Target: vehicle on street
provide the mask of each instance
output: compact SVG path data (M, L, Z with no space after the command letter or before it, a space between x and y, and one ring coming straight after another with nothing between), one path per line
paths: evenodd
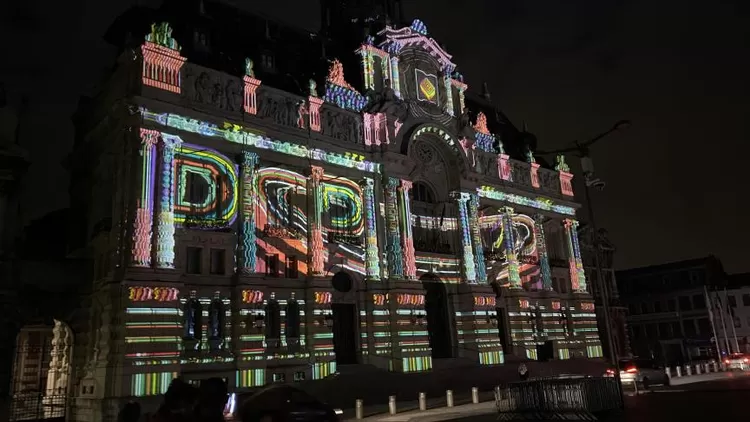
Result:
M236 416L241 422L337 422L342 412L329 406L307 393L290 385L280 384L267 387L252 395L240 404Z
M725 358L724 362L728 370L739 370L743 371L750 370L750 358L747 354L741 353L733 353Z
M620 371L620 379L622 384L636 384L645 389L653 385L669 385L669 379L663 367L650 359L633 358L631 359L624 359L619 361ZM612 368L606 371L605 376L610 377L615 377L615 370Z

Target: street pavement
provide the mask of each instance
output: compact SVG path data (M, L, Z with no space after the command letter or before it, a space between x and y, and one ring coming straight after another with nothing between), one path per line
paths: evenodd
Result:
M699 421L746 420L748 413L748 404L750 397L750 377L743 374L735 373L724 379L674 387L656 387L649 391L636 393L628 392L625 397L625 411L619 415L615 415L603 420L614 422L632 422ZM488 413L481 415L471 415L447 420L455 422L495 422L498 417L496 413Z

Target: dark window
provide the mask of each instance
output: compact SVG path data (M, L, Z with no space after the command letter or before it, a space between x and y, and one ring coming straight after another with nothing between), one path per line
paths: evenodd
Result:
M292 256L288 256L286 261L286 278L299 278L298 261L297 257Z
M711 334L710 322L708 318L701 318L697 320L698 330L698 334L702 335L703 336L710 336Z
M281 314L280 316L281 309L279 303L274 300L268 302L265 308L266 317L265 318L265 335L268 343L268 347L279 347L279 340L281 336Z
M734 295L727 295L727 301L730 307L737 307L737 303L736 298Z
M743 294L742 297L743 306L750 306L750 294Z
M300 338L300 327L301 323L300 314L300 308L299 303L295 300L293 300L288 302L286 309L286 336L288 339L293 338Z
M649 305L649 303L647 302L645 302L641 304L641 310L643 314L646 314L650 312Z
M223 341L223 330L225 315L223 303L220 299L214 299L209 307L209 321L208 332L210 340L214 340L211 344L211 348L214 350L219 350Z
M668 299L667 302L667 308L669 312L675 312L676 310L676 303L675 299Z
M695 337L697 333L695 325L694 320L690 319L689 320L685 320L684 319L683 324L685 335L687 337Z
M194 33L194 45L196 50L200 51L205 52L209 51L210 47L210 40L209 36L206 31L202 30L196 30Z
M636 315L640 314L640 311L639 307L634 304L629 304L628 306L630 314L632 315Z
M277 277L279 276L279 257L276 253L272 255L266 255L266 274L270 276Z
M653 305L655 314L656 313L658 313L662 312L662 305L661 301L655 301Z
M263 53L261 59L262 57L262 65L263 69L267 72L271 72L271 73L276 71L276 67L275 58L273 54L269 53Z
M694 309L705 309L706 307L705 299L704 295L700 294L701 295L694 295L692 298L693 305Z
M681 328L679 322L673 322L671 323L672 327L672 332L675 337L681 337L683 336Z
M191 298L186 303L184 309L184 338L200 340L202 337L202 307L199 301L195 298ZM199 348L199 345L195 346Z
M638 325L634 325L636 326L632 326L632 331L634 340L639 338L642 337L642 327Z
M412 199L416 201L424 202L429 203L434 203L435 197L433 193L431 188L424 183L420 182L413 183L412 192Z
M294 373L294 381L297 382L304 381L306 378L305 372L301 371L299 371Z
M187 266L186 270L187 274L202 274L202 248L198 247L188 247L186 255L186 262Z
M185 200L192 204L201 204L206 201L209 195L209 185L207 180L200 174L190 171L186 172L186 180L187 188L185 191Z
M679 299L679 307L680 311L688 311L692 309L690 301L690 297L684 296L680 296Z
M658 327L659 329L659 337L662 338L671 338L672 336L671 330L669 324L667 323L659 323Z
M656 324L647 324L646 327L646 335L649 340L653 340L657 338L658 337L656 331Z
M225 274L225 260L226 255L224 249L210 249L210 273L216 275L221 275Z
M283 373L274 373L273 376L273 382L276 382L281 383L285 382L285 374Z

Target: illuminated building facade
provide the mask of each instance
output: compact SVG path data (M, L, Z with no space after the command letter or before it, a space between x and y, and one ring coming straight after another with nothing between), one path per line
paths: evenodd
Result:
M537 360L602 356L593 303L582 264L571 178L564 157L558 157L556 169L544 168L529 150L520 161L506 153L502 138L491 131L486 113L470 116L466 99L467 84L446 52L429 36L425 24L417 19L405 27L386 27L365 39L352 54L360 65L349 70L340 60L331 60L324 77L300 84L303 96L270 86L249 58L237 75L194 64L167 23L155 23L138 48L126 52L94 109L107 114L92 117L79 142L98 164L100 199L91 202L88 221L111 217L111 232L93 250L103 267L95 282L89 343L82 346L88 363L77 389L78 401L157 396L177 374L190 381L216 376L225 377L235 392L271 383L319 379L334 373L340 365L364 363L395 372L429 371L438 359L465 359L480 365L502 365L506 353Z

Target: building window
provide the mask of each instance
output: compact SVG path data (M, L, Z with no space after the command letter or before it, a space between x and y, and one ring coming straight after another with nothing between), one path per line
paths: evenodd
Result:
M212 350L219 350L223 341L223 330L225 315L223 302L217 297L212 300L209 309L209 324L208 329L210 344Z
M750 306L750 294L743 294L742 297L743 306Z
M683 324L685 336L688 337L695 337L697 334L694 320L690 319L691 320L684 320Z
M660 338L670 338L673 336L672 335L669 324L667 323L659 323L658 327L659 331L659 334Z
M202 338L202 307L199 301L195 298L191 298L186 303L184 309L184 338L199 340Z
M692 298L693 305L694 309L698 310L699 309L706 309L705 296L701 294L699 295L694 295Z
M278 254L266 255L266 274L273 277L279 277L279 258Z
M729 305L730 306L734 308L735 307L737 307L737 303L736 298L734 295L727 295L727 301Z
M662 312L662 305L661 301L655 301L653 304L654 311L655 313L659 313Z
M299 341L301 320L300 315L300 308L299 304L295 299L288 302L286 309L286 319L285 323L287 343L292 353L296 352L300 343Z
M633 338L636 339L640 338L642 334L641 328L642 327L638 325L634 325L633 327L632 325L632 330Z
M275 58L273 54L269 53L264 53L261 57L262 61L262 65L263 69L267 72L272 73L276 71Z
M733 321L735 329L736 328L741 328L741 322L740 318L736 317L733 317Z
M680 296L679 299L679 307L680 311L689 311L692 309L691 306L690 297L684 296Z
M305 380L306 379L306 375L304 371L298 371L294 373L294 381L296 382L300 382Z
M216 275L225 275L225 264L226 254L224 249L210 249L210 273Z
M208 52L210 49L210 42L209 37L206 31L202 30L195 30L194 33L194 45L196 50L204 52Z
M674 337L681 337L683 336L681 328L679 322L673 322L671 323L672 327L672 332Z
M185 195L184 200L189 203L194 204L202 204L208 199L209 193L209 184L203 175L191 171L187 171L185 179L186 187L184 195Z
M711 334L710 322L708 318L701 318L697 320L698 328L698 332L700 335L707 336L711 336L712 332Z
M285 374L283 373L274 373L272 377L274 383L284 383L285 381Z
M297 257L293 256L288 256L286 260L286 278L290 278L295 279L299 277L298 262Z
M431 188L424 183L420 182L414 182L412 189L412 200L428 203L435 203L435 197L433 193Z
M638 315L640 310L635 304L629 304L628 306L630 314L633 315Z
M669 312L675 312L676 310L676 301L673 299L668 299L667 302L667 308Z
M265 311L266 316L265 319L265 335L267 344L269 348L276 348L280 346L281 328L281 309L279 304L276 300L272 300L267 303Z
M186 274L202 274L202 248L198 247L188 247L186 254Z
M643 314L646 314L650 312L649 305L649 303L647 302L645 302L641 304L641 310Z

